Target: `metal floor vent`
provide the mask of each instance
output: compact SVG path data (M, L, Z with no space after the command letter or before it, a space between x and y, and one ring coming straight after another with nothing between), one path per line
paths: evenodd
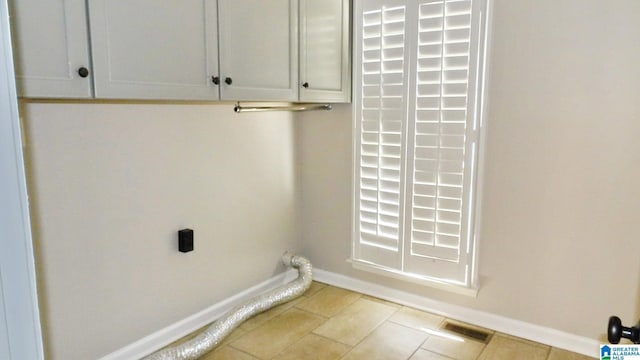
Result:
M446 323L442 326L443 329L457 334L474 340L479 341L485 344L487 344L491 338L492 334L487 332L475 329L470 328L463 325L456 324L448 322L444 322Z

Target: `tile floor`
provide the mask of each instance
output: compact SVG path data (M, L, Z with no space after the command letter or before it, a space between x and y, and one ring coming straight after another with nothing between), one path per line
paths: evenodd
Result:
M237 329L216 349L205 356L200 360L217 360L236 359L241 360L272 359L276 360L339 359L357 359L464 360L515 359L538 360L586 360L592 358L485 329L493 335L487 344L445 332L440 329L446 318L314 281L311 288L301 297L258 315L244 323Z

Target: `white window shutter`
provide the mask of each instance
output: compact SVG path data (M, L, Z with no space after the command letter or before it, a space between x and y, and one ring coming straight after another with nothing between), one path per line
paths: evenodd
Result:
M404 162L403 158L407 108L406 90L408 85L406 74L408 66L405 51L405 23L406 9L401 0L394 4L388 1L366 1L358 13L360 36L357 64L361 66L357 81L357 100L358 106L356 112L359 128L356 132L360 135L356 170L358 174L356 239L354 245L354 254L356 258L385 266L397 268L402 256L401 234L403 221L402 217L404 184L403 183Z
M470 275L473 264L473 190L477 141L477 84L481 15L476 0L362 0L356 2L356 39L354 52L355 76L355 120L356 128L355 211L353 259L414 277L471 287Z
M465 187L465 168L468 168L467 133L470 125L469 108L469 77L471 42L472 10L472 0L424 1L419 3L417 11L417 50L412 59L415 72L411 114L413 126L409 147L413 152L408 155L411 185L407 190L409 202L407 211L411 213L407 218L408 240L410 244L405 251L404 271L462 283L466 282L467 249L465 219L469 215L465 208L468 193Z

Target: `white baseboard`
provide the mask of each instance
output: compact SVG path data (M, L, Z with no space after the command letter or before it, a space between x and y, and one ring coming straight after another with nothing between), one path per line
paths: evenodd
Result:
M599 341L549 328L481 311L426 298L421 296L319 269L314 269L314 280L355 291L457 320L492 329L500 332L593 357L597 357L599 353ZM233 308L246 302L256 296L293 280L297 277L297 271L291 269L285 272L207 308L98 359L107 360L140 359L214 321Z
M593 357L599 356L599 349L600 341L525 322L485 312L435 300L346 276L314 268L314 279L321 282L351 290L383 299L475 325L491 329L503 333Z
M211 323L233 308L246 302L254 297L271 290L293 280L297 277L298 272L292 268L287 271L211 306L199 312L151 334L120 349L106 355L98 360L107 360L140 359L189 334L202 327Z

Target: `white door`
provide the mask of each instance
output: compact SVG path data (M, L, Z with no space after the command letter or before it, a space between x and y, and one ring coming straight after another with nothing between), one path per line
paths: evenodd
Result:
M11 355L10 351L9 336L5 326L7 323L5 312L4 297L2 286L0 286L0 347L0 358L5 359L9 359ZM3 277L0 271L0 279Z
M307 102L319 101L336 102L350 102L350 67L349 44L349 0L300 0L300 100Z
M84 0L13 0L11 3L16 62L15 63L19 95L29 97L83 98L92 97L91 70L87 32L86 6Z
M23 153L23 147L18 109L14 68L12 58L11 40L9 36L9 17L6 0L0 0L0 85L0 150L0 307L0 360L17 360L22 359L37 360L44 359L44 355L36 285L35 264L29 215L29 209Z
M212 78L218 76L217 49L217 0L89 0L89 6L96 98L146 99L218 100L218 86L214 84Z
M296 101L298 97L297 81L298 71L297 20L298 0L219 0L220 58L221 90L221 100L271 100Z

